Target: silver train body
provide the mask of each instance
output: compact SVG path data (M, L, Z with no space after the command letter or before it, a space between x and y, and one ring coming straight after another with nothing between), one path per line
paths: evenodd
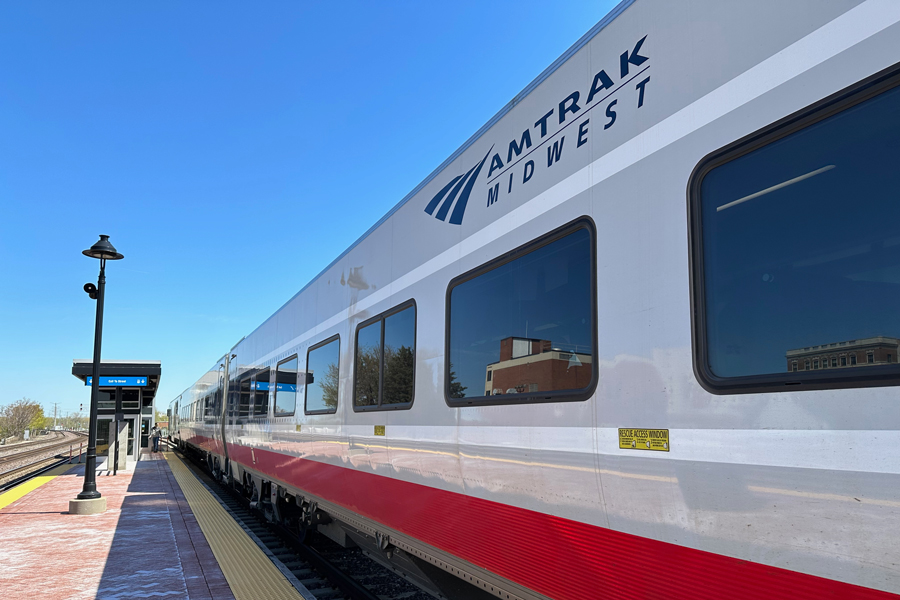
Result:
M807 233L799 224L784 232L779 220L810 186L841 187L848 158L802 166L805 147L826 153L829 140L858 156L861 152L835 132L804 146L806 137L887 104L880 128L896 133L895 69L900 59L900 2L889 0L808 0L747 2L638 0L624 2L540 76L371 230L171 403L171 434L181 445L203 453L216 473L240 486L270 517L361 545L438 595L455 595L438 574L449 573L501 598L710 597L885 597L900 593L900 397L894 344L900 331L868 325L844 331L840 314L818 314L816 297L833 302L823 287L801 314L748 285L782 285L783 303L799 301L786 283L801 267L838 269L836 258L892 252L899 221L872 218L860 231L875 231L880 239L848 249L830 232L818 247L752 272L752 282L714 280L756 268L748 261ZM893 290L897 267L871 255L883 275L848 275L839 281ZM853 220L822 200L805 214L825 232ZM402 314L411 371L393 366L399 355L387 342ZM557 245L577 239L585 261L553 264ZM321 347L337 358L326 393L325 373L309 364ZM811 327L771 349L765 344L810 314ZM381 329L380 354L362 357L359 339ZM861 312L878 319L867 287L860 289ZM533 383L542 365L558 366L561 374ZM719 216L744 222L740 229L716 229ZM592 313L573 321L569 298ZM587 274L580 287L566 279L577 267ZM485 289L512 295L477 299ZM786 148L788 158L765 158ZM508 283L490 287L494 274ZM412 389L394 397L394 385ZM376 366L364 374L363 358Z

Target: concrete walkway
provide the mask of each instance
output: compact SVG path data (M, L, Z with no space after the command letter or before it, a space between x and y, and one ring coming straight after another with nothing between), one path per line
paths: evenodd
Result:
M115 476L97 476L97 488L107 499L108 510L103 514L87 516L69 515L67 503L82 490L84 467L76 466L0 509L0 587L5 598L102 599L147 598L234 599L231 590L167 462L158 453L146 456L129 471L121 471Z

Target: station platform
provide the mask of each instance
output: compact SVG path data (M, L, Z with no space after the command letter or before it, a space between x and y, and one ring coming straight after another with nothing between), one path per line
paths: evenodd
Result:
M167 598L239 600L265 598L292 600L313 598L304 590L296 590L173 451L148 454L125 470L109 476L104 464L98 464L97 489L107 500L107 511L96 515L69 515L67 503L83 489L84 465L63 466L0 495L0 585L5 597L35 597L77 599Z

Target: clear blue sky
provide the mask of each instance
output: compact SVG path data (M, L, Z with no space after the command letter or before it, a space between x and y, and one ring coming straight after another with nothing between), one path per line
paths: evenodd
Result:
M72 359L92 357L94 306L81 287L97 279L98 261L80 255L103 232L126 258L108 266L103 359L161 360L164 368L156 407L163 408L244 335L253 330L388 211L526 85L617 4L618 0L552 5L545 2L519 0L444 4L417 2L116 3L8 2L0 5L0 263L0 406L24 396L65 412L88 406L89 392L71 374Z

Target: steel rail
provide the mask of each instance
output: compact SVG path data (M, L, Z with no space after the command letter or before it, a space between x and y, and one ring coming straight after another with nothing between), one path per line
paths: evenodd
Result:
M7 491L29 480L57 467L67 463L70 458L58 459L55 456L44 460L52 460L55 461L38 469L20 476L8 482L0 484L0 493ZM32 468L37 464L45 461L39 461L36 463L32 463L23 467L6 472L2 476Z
M7 456L7 455L17 453L20 449L27 448L27 449L36 448L42 445L48 445L56 443L59 443L60 434L65 434L62 432L52 432L57 435L51 439L47 440L34 440L8 445L0 446L0 457Z
M32 457L42 456L42 458L25 465L0 472L0 478L5 478L10 476L23 470L29 469L42 462L53 459L74 446L74 442L67 440L67 441L44 447L30 450L0 457L0 468L7 464ZM66 457L65 460L70 460L71 457Z

